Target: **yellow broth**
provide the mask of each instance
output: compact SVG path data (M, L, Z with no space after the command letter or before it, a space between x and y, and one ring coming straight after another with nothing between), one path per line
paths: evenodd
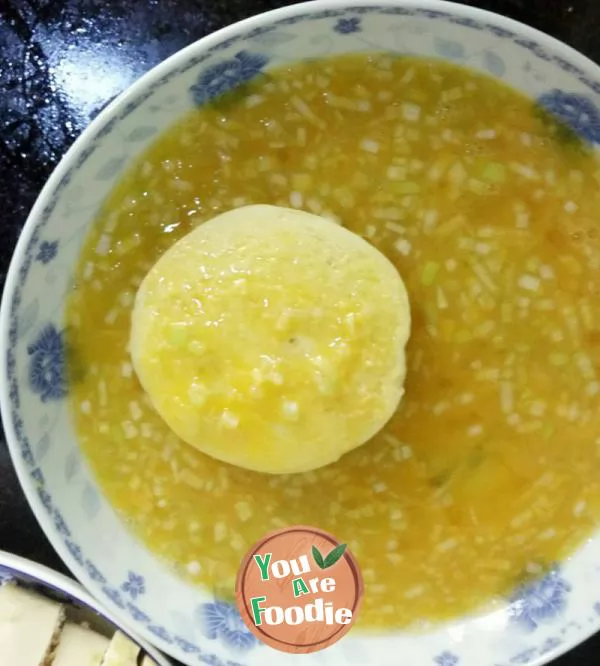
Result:
M83 250L67 313L73 355L72 409L81 446L107 498L151 550L193 581L230 596L240 559L251 544L272 529L297 524L315 525L348 542L362 568L367 592L359 623L364 627L405 626L423 619L435 620L467 612L511 590L514 585L569 554L595 527L600 513L600 314L599 168L595 159L570 133L537 110L528 99L488 77L441 62L381 55L342 56L276 71L242 91L189 114L169 130L140 158L107 201ZM251 202L287 205L334 217L385 253L404 276L411 300L413 321L405 398L393 419L372 441L327 468L291 477L265 476L219 463L178 440L153 412L133 373L127 349L132 301L145 272L174 241L217 213Z

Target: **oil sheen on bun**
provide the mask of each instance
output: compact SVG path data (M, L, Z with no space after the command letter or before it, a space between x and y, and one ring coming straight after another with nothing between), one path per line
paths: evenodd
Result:
M130 346L136 374L159 414L181 439L210 456L246 469L275 474L302 472L328 465L370 439L389 419L402 399L405 374L405 348L410 332L410 310L405 286L396 269L382 254L362 238L324 218L296 210L266 205L251 205L222 214L200 226L172 246L151 269L138 290L133 314Z

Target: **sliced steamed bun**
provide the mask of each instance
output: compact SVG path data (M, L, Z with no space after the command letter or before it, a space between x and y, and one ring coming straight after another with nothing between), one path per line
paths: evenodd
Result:
M138 666L141 648L118 630L109 638L82 624L76 624L68 620L70 611L69 606L46 597L38 592L20 587L13 583L0 585L0 666ZM156 666L155 661L145 654L142 660L142 666Z
M61 632L59 641L52 662L52 666L100 666L109 644L109 639L86 627L66 622Z
M50 657L57 642L64 619L64 606L35 593L18 587L12 584L0 585L0 666L37 666L46 664Z
M181 239L159 259L140 285L133 312L130 345L134 367L142 385L161 417L180 438L210 456L243 468L270 473L302 472L330 464L372 437L393 414L403 394L405 374L405 348L410 332L410 312L406 289L395 267L365 240L326 219L299 211L264 205L251 205L217 216Z

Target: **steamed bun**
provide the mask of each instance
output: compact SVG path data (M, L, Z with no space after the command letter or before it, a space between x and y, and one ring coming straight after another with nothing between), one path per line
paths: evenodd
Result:
M409 303L404 285L394 266L365 240L331 221L301 211L255 204L227 212L203 224L173 245L149 271L138 291L133 312L130 345L135 372L158 413L181 439L214 458L248 469L270 473L304 472L332 463L373 436L393 414L403 394L406 346L410 329Z

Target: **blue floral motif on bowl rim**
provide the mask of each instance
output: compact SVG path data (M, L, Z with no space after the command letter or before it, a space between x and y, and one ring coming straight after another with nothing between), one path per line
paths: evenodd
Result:
M455 654L449 651L445 651L437 655L433 660L437 666L456 666L459 662L459 657Z
M361 21L360 17L350 17L346 18L339 18L333 29L338 33L344 35L360 32L362 30L361 25Z
M129 595L133 601L146 592L145 580L143 576L132 571L129 571L127 579L121 586L121 590Z
M567 606L569 593L572 586L561 576L559 567L557 567L541 578L525 585L520 586L513 594L510 599L509 616L512 621L528 632L534 632L541 624L552 620L563 613Z
M197 619L205 637L212 640L220 638L228 645L239 650L247 650L258 644L258 639L248 630L241 617L237 608L232 604L216 600L211 603L204 603L197 609Z
M47 264L51 262L56 256L58 251L58 240L52 241L44 241L40 244L38 252L35 259L43 264Z
M554 89L538 97L538 104L563 122L581 137L592 143L600 144L600 110L588 96L575 93L571 93L558 89Z
M201 74L196 83L190 88L195 104L202 105L230 91L236 87L251 80L261 73L269 61L268 56L241 50L233 58L227 59L210 66Z
M67 381L65 363L65 346L63 336L51 322L41 330L34 342L28 346L27 351L30 357L29 374L29 382L33 393L38 394L43 402L50 400L59 400L67 396Z

